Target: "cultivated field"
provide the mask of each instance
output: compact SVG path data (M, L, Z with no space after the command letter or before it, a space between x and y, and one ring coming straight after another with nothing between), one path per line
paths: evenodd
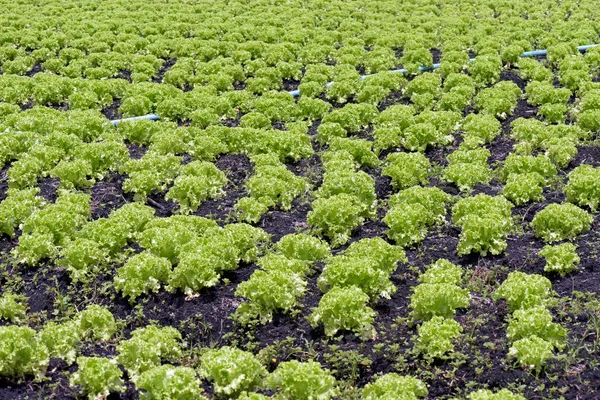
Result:
M600 45L600 3L596 1L393 0L103 1L80 0L0 1L0 399L178 399L383 400L452 399L479 400L600 399Z

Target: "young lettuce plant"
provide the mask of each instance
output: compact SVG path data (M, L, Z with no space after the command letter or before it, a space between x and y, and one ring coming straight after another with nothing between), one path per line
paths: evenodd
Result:
M161 327L154 325L149 325L143 328L139 328L133 331L130 339L122 342L117 347L118 356L117 361L126 368L131 379L135 382L142 373L160 365L162 361L176 362L181 356L181 341L182 337L179 331L172 327Z
M311 262L322 260L329 256L330 252L329 246L323 240L307 234L299 233L301 234L290 234L282 237L274 246L275 250L288 258Z
M414 186L398 193L390 198L389 204L390 209L383 221L390 229L387 234L389 238L393 240L400 246L409 246L419 242L424 238L427 232L428 228L437 224L443 222L446 212L445 204L449 198L447 194L436 188Z
M563 350L566 344L566 329L556 323L552 322L552 315L544 306L536 306L525 309L519 309L514 312L508 326L507 333L508 338L513 342L532 336L535 336L548 342L556 349Z
M109 260L109 252L98 243L89 239L77 238L62 248L60 252L61 258L57 263L66 269L70 276L72 281L77 282L85 282L98 273L98 268Z
M415 400L420 397L425 397L429 394L425 383L419 379L409 376L402 376L395 373L388 373L379 377L373 382L366 385L362 394L364 400L379 400L386 399Z
M202 395L202 391L200 387L200 383L196 376L195 372L192 368L180 366L176 367L171 365L167 365L158 366L142 373L136 383L136 387L140 392L140 398L143 400L168 399L191 400L206 400L206 397Z
M535 231L537 237L541 237L545 242L553 242L573 238L579 234L589 229L594 218L591 214L573 204L567 203L562 204L550 204L536 214L531 223Z
M452 209L452 219L454 223L462 228L457 252L461 255L468 254L474 251L484 255L489 252L495 255L502 253L507 247L506 238L513 225L511 209L513 205L502 196L491 197L485 194L478 195L461 199Z
M93 304L86 307L86 309L77 314L77 319L82 336L82 337L94 340L106 341L111 339L118 329L113 315L108 308L95 304Z
M301 362L294 360L280 363L272 374L267 379L266 383L268 387L286 398L292 398L296 400L306 400L317 399L328 400L337 394L335 379L328 370L324 370L318 362L313 361Z
M431 358L443 358L446 354L454 351L454 346L453 341L459 336L462 331L462 327L459 323L452 319L445 318L441 316L436 316L431 319L422 323L417 328L418 334L418 338L415 346L416 350Z
M369 300L369 296L356 286L349 286L345 287L334 287L322 297L317 308L313 308L313 312L309 317L309 321L313 327L317 327L319 322L323 322L326 336L333 336L340 330L351 330L361 337L374 339L376 334L375 330L372 324L374 319L374 311L366 305Z
M493 391L486 389L481 389L470 393L467 397L468 400L527 400L524 396L517 394L513 393L507 389L502 389L494 393Z
M203 354L200 359L201 364L199 374L203 377L213 382L215 392L221 395L228 396L235 396L244 391L249 391L261 388L263 380L268 374L266 369L255 357L252 353L244 351L229 346L225 346L218 349L212 349Z
M40 193L38 188L33 188L29 189L8 189L6 193L7 197L0 203L0 235L5 234L11 237L15 236L15 228L24 222L29 216L43 205L44 201L42 197L37 195Z
M502 193L505 197L516 205L523 205L532 201L539 201L543 199L542 193L546 180L543 176L536 172L531 172L527 173L514 173L509 175L506 183L502 191Z
M346 243L350 238L351 232L356 228L362 224L364 218L360 216L364 209L360 201L353 196L344 193L325 198L320 198L315 200L312 204L312 211L309 212L307 221L310 226L314 228L315 232L323 235L330 239L332 247L338 247Z
M493 294L494 300L505 299L511 312L521 309L525 309L546 304L547 300L550 295L551 283L548 279L540 275L534 274L527 274L520 271L515 271L510 273L506 279Z
M79 386L83 394L87 394L89 400L107 398L111 392L123 392L125 389L122 377L123 372L119 368L115 359L111 359L99 357L77 357L78 371L71 376L70 383L72 387Z
M48 350L39 338L34 330L28 327L23 327L12 325L0 326L0 376L11 379L14 378L21 379L29 375L33 375L36 381L41 380L45 373L49 362L49 355Z
M596 211L600 202L600 168L595 168L589 165L580 165L568 174L569 180L564 189L568 201L576 204L580 206L588 206L592 211Z
M436 316L440 316L446 318L452 317L455 313L457 308L465 308L469 306L471 297L468 291L458 286L462 276L462 271L460 267L453 264L446 260L441 259L427 267L427 271L421 275L419 279L421 283L413 288L413 293L410 298L411 317L415 320L421 319L428 320Z
M321 291L325 292L331 288L340 287L357 286L373 300L382 297L388 299L397 290L390 279L390 273L381 267L379 263L373 258L366 256L341 255L329 259L321 275L318 279L318 285Z
M460 190L464 191L468 190L478 183L488 183L491 178L491 171L487 163L490 153L489 149L480 148L469 150L459 149L448 156L449 164L443 172L444 179L457 185Z
M26 317L28 308L27 303L27 296L19 295L7 292L3 294L0 298L0 318L15 323L22 321Z
M139 296L151 292L157 292L160 288L161 282L167 282L171 271L171 264L168 259L156 256L148 252L144 252L133 256L127 261L125 265L117 270L117 275L114 280L115 290L122 293L123 297L129 297L130 303L134 303Z
M388 155L387 160L388 165L382 169L382 175L391 177L393 189L404 189L416 185L427 185L428 179L431 169L431 164L424 154L420 153L403 153L392 153Z
M576 253L577 246L570 243L564 243L562 244L553 246L547 245L538 253L538 255L545 258L546 264L544 268L544 272L552 272L557 273L562 276L564 276L572 271L577 270L577 265L580 261L580 257Z
M262 323L266 323L272 320L274 311L291 311L296 305L299 297L305 292L307 283L299 276L293 273L283 270L274 270L270 271L256 270L248 280L238 285L235 295L239 297L244 297L250 302L241 304L236 311L236 319L244 325L247 325L253 320L258 317Z
M67 321L59 324L51 321L46 324L39 335L40 338L48 350L50 357L63 359L68 365L74 364L77 354L77 349L82 337L82 333L77 322L78 321Z
M534 335L533 335L513 342L513 343L509 350L508 355L512 357L515 357L523 368L533 370L538 374L544 366L545 362L553 357L553 348L552 344Z
M195 212L203 201L210 199L215 199L220 197L225 194L222 188L227 182L227 176L213 164L209 162L194 161L184 166L181 170L181 174L175 179L174 184L165 197L166 200L173 199L179 203L181 213L186 214Z

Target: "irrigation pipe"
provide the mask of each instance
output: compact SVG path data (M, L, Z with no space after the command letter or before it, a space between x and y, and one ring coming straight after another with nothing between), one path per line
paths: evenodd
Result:
M535 50L522 53L519 57L531 57L547 55L547 50ZM419 67L419 71L429 71L434 70L440 67L440 63L436 63L431 66L423 66ZM577 46L578 51L585 51L590 48L598 46L598 44L590 44L592 45ZM405 74L409 72L409 71L403 68L391 70L393 72ZM299 96L300 92L298 88L295 90L287 92L295 97ZM372 74L368 75L362 75L359 79L363 80L370 76L374 75ZM332 86L334 82L327 82L326 87ZM471 62L476 59L472 58L467 61Z
M150 114L142 116L122 119L110 121L115 126L121 122L149 119L147 120L158 120L160 117L154 114ZM543 56L547 55L547 50L535 50L522 53L519 57L528 57ZM431 66L423 66L419 67L419 71L428 71L438 69L441 63L436 63ZM593 47L599 46L599 44L590 44L590 45L577 46L578 51L582 52ZM408 70L402 68L391 70L391 72L406 74ZM287 92L294 97L298 97L300 93L300 89L298 89ZM363 80L372 75L371 73L370 75L363 75L359 78ZM334 82L327 82L326 87L332 86ZM471 62L476 59L472 58L468 60Z
M121 119L113 120L109 121L116 127L119 123L124 122L142 120L157 120L161 117L155 114L149 114L147 115L139 116Z

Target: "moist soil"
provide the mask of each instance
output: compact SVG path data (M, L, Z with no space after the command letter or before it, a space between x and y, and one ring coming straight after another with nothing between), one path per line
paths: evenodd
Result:
M420 244L406 250L408 262L399 264L391 279L398 289L389 299L381 299L374 305L377 339L364 341L349 331L330 339L325 336L322 327L313 328L305 318L318 304L322 294L316 283L324 265L318 262L308 280L307 291L296 314L275 314L272 322L252 328L241 327L231 317L243 299L235 296L236 285L247 280L258 267L254 264L241 264L238 269L224 273L221 283L194 296L163 290L140 298L132 305L115 292L111 282L120 263L101 270L94 282L73 284L64 269L52 263L45 263L35 268L26 268L12 263L10 254L18 242L19 230L15 238L0 235L0 261L11 262L10 267L0 275L0 286L13 285L27 296L33 321L49 320L62 315L61 297L69 295L69 303L81 305L91 302L107 306L123 324L122 334L127 339L132 331L153 321L178 328L189 348L235 345L268 357L270 371L281 361L314 358L330 369L340 381L347 382L346 395L374 380L378 374L394 372L416 376L428 383L429 399L447 399L465 394L470 387L495 389L522 386L527 399L600 399L597 386L600 381L600 348L597 335L600 318L599 309L585 309L576 299L580 292L597 298L600 287L600 218L596 216L591 229L575 240L581 260L579 270L564 277L547 274L559 299L551 308L555 321L569 330L567 348L539 374L520 369L507 355L510 345L506 333L509 312L505 302L492 300L489 295L511 271L544 274L544 260L536 256L545 244L533 234L530 223L535 213L550 204L564 202L564 195L557 185L544 190L544 200L513 208L513 214L520 233L508 236L506 253L498 256L459 256L456 251L460 230L449 223L431 231ZM456 345L456 354L445 360L430 361L413 351L417 327L409 323L409 298L423 267L442 257L463 267L472 296L471 306L457 312L455 319L466 329ZM233 208L237 200L246 195L244 183L253 173L253 166L247 156L230 154L217 159L215 163L229 178L223 198L204 202L195 214L212 218L222 224L234 222ZM0 400L34 398L71 399L77 397L77 390L69 386L69 377L77 368L57 359L52 359L45 379L41 382L0 380ZM290 210L271 209L256 224L272 236L273 243L290 233L306 230L311 197L307 196L294 201ZM133 196L122 189L126 176L112 172L90 187L92 219L105 218L114 210L133 200ZM386 202L393 193L390 178L382 175L379 168L364 168L374 179L379 205L377 216L354 231L349 243L332 252L336 254L362 238L382 237L387 240L386 226L382 221L387 211ZM510 138L510 123L519 117L536 118L537 109L520 100L514 113L502 123L503 132L487 146L491 150L490 167L497 168L512 150L515 141ZM294 173L307 177L315 191L321 183L322 167L318 154L309 159L286 165ZM561 175L566 181L566 174L580 164L600 165L600 147L586 145L578 147L579 152ZM165 200L166 191L151 193L147 202L162 218L177 213L177 203ZM84 343L80 351L81 355L111 357L116 356L116 340L99 344ZM430 149L425 153L435 165L447 165L446 156L458 147L461 137L456 134L456 140L445 149ZM50 203L56 200L59 180L50 178L39 179L40 194ZM503 186L493 179L490 184L475 186L473 193L498 194ZM453 195L462 195L456 187L434 176L429 183ZM110 399L137 399L138 395L129 381L123 394L111 394ZM8 166L0 170L0 200L6 197ZM383 103L382 108L407 101L400 93L392 93ZM524 82L513 71L505 71L501 77L524 88ZM131 158L140 158L147 149L143 146L128 144ZM109 118L118 118L119 100L103 113ZM317 120L309 130L315 150L323 150L316 142ZM170 59L161 69L160 80L175 61ZM207 396L213 397L212 385L203 383ZM132 244L124 252L135 253L143 250ZM370 127L361 134L367 138L373 133ZM226 125L237 126L238 120L231 120ZM297 86L297 82L287 82L287 88Z

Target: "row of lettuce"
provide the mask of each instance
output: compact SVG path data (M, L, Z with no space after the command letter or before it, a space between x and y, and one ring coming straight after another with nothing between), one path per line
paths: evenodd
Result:
M256 400L272 397L255 391L267 389L283 398L291 398L299 400L317 398L327 399L334 398L338 393L336 379L316 361L287 361L279 363L276 369L270 373L252 353L226 346L214 349L206 349L196 361L190 359L179 364L185 351L180 332L173 328L150 325L133 331L130 339L122 341L116 347L117 355L113 358L76 356L76 348L80 342L88 340L110 340L117 330L115 320L108 310L93 304L70 320L61 324L49 323L39 334L29 327L9 326L0 327L1 358L0 375L11 378L35 375L37 380L41 380L46 372L50 358L60 358L69 365L77 363L77 370L70 376L70 384L74 390L93 399L105 398L111 393L125 391L124 373L119 365L125 369L128 379L143 399L175 398L180 399L205 399L200 379L205 379L212 384L216 395L245 400ZM428 392L426 385L417 378L390 373L379 376L362 389L362 398L375 400L391 398L414 399L427 396ZM468 394L468 400L518 400L526 398L505 389L495 391L483 389ZM198 367L191 367L192 361Z
M261 84L259 91L250 87L227 90L216 84L199 84L192 87L187 83L174 86L167 83L149 82L133 84L123 79L94 80L81 78L68 78L45 72L28 77L7 74L0 76L0 98L3 102L2 114L15 113L23 107L44 106L67 108L73 111L102 110L117 106L120 113L126 116L136 116L156 112L165 120L188 121L199 128L218 124L222 117L236 118L238 111L252 114L243 121L250 126L278 121L285 122L300 119L319 118L321 112L335 105L356 102L382 106L387 97L393 93L412 103L417 111L460 111L472 105L482 113L496 114L504 118L513 112L518 98L508 94L516 89L499 81L506 67L498 56L482 55L469 62L467 52L448 52L449 64L459 66L453 69L441 68L414 76L409 81L401 73L386 70L364 77L352 66L344 64L333 66L318 63L306 66L299 88L300 98L297 108L292 96L272 83ZM516 70L522 79L529 81L526 90L528 101L538 108L538 115L551 124L564 122L567 117L576 117L584 128L598 126L598 117L593 108L579 107L570 102L573 93L583 98L586 93L598 90L600 84L592 79L599 74L600 47L588 49L585 55L567 52L557 62L557 77L563 88L554 88L555 72L537 61L525 58L518 61ZM178 63L164 77L177 70ZM469 75L463 72L468 67Z

